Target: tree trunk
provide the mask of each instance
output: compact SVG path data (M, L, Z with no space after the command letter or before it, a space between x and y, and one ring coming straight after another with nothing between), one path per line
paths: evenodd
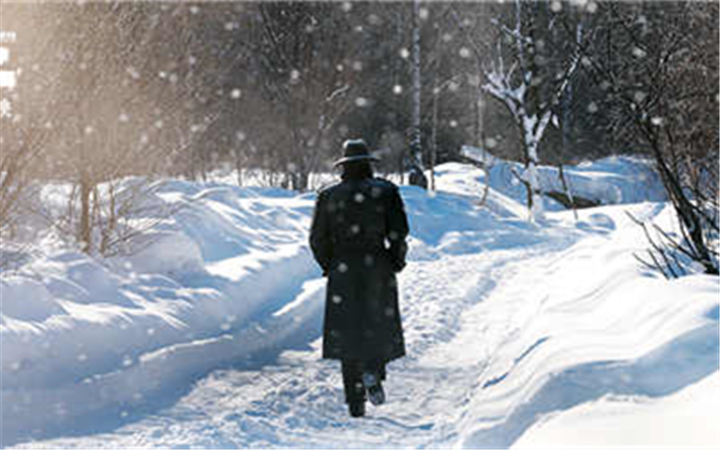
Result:
M420 64L421 60L420 14L419 0L414 0L412 14L412 38L411 55L412 59L411 63L412 73L412 120L410 138L410 145L411 153L410 157L412 162L410 183L414 185L427 187L427 181L424 174L422 162L421 127L421 89L422 85Z
M244 164L242 151L240 147L236 146L234 150L234 157L235 167L238 187L243 187L243 175L242 173Z
M437 131L438 109L438 94L437 73L435 73L433 79L433 108L432 131L432 148L430 156L430 190L435 191L435 167L437 155Z
M90 211L91 195L93 188L88 171L84 169L81 171L80 182L80 201L81 205L80 222L78 233L78 239L80 243L82 251L88 254L92 251L92 246L91 222Z
M718 275L718 268L713 263L703 233L703 229L701 221L695 212L692 204L686 196L678 179L668 166L660 149L660 145L656 139L652 139L651 145L665 188L683 225L687 231L691 242L698 256L698 261L704 266L706 274Z
M561 152L558 165L559 175L563 190L568 199L573 210L574 216L577 222L579 219L577 209L570 186L564 174L563 166L564 162L564 156L567 152L570 141L570 133L572 120L571 107L573 94L572 85L568 84L565 94L562 99L563 120L562 121L562 139Z

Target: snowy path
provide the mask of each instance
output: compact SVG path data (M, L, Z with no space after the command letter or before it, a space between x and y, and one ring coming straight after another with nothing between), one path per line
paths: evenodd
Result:
M485 312L489 320L479 329L468 330L466 334L474 337L473 352L463 356L464 361L444 361L437 349L459 338L463 313L473 306L482 304L497 283L526 284L528 279L516 279L534 254L547 259L549 250L558 245L545 243L529 250L525 247L464 255L439 254L411 263L401 276L402 308L409 356L390 365L387 386L390 402L381 408L369 410L369 417L363 421L349 420L343 401L338 363L319 360L319 340L312 341L313 351L285 351L276 363L255 369L217 371L201 381L188 395L171 407L110 433L85 438L45 441L49 445L67 447L216 447L288 446L303 447L326 446L423 446L446 443L457 437L455 427L462 409L456 406L467 402L474 391L488 358L511 330L521 302L498 310ZM322 280L310 281L317 290L311 295L322 301ZM318 338L320 322L315 321L313 339Z
M625 274L634 263L631 252L641 247L640 230L627 225L621 208L606 208L589 222L598 226L585 232L563 222L546 229L536 245L486 246L486 250L464 254L414 247L414 258L400 278L403 317L409 356L389 366L388 404L376 409L370 406L367 419L350 420L343 403L338 363L319 360L319 311L323 296L322 279L308 280L296 299L277 303L282 306L272 317L294 317L295 328L279 341L296 350L258 354L232 368L217 370L200 380L187 394L163 409L152 411L118 428L98 434L28 443L19 447L111 448L388 447L509 446L544 413L568 408L616 391L655 396L668 394L717 370L717 344L708 338L717 335L717 319L703 323L680 319L714 304L714 281L709 282L709 295L692 308L671 308L661 302L630 311L617 307L627 289L652 289L652 279L639 288ZM697 349L700 341L712 348L699 354L692 369L670 370L662 363ZM639 213L654 214L651 207L638 207ZM269 332L282 332L283 322Z

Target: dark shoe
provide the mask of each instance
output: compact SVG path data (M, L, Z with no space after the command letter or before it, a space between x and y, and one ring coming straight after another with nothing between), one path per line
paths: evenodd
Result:
M349 406L349 412L352 417L363 417L365 414L365 403L364 401L362 402L353 402L348 404Z
M366 372L362 374L363 383L367 391L369 399L372 404L376 406L383 404L385 401L385 394L380 380L375 374Z

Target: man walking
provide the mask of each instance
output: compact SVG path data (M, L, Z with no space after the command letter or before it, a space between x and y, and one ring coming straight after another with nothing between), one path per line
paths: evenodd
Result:
M370 154L365 141L359 140L347 140L343 146L344 156L334 164L342 168L342 181L319 191L311 227L310 244L315 258L328 278L323 335L323 358L341 360L345 399L352 417L364 417L366 397L375 405L383 404L386 397L381 383L385 378L385 364L406 354L399 310L396 274L404 268L407 249L405 240L409 230L402 200L397 187L389 181L374 177L370 162L378 159Z

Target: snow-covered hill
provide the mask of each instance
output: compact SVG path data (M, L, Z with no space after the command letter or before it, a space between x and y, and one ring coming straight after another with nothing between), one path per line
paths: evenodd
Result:
M409 355L389 367L388 404L369 411L368 419L354 420L346 415L337 363L318 359L325 284L305 242L315 196L274 189L169 181L148 202L181 207L147 239L143 250L129 257L98 261L76 252L56 251L0 278L2 370L2 447L194 447L199 448L272 447L499 447L553 443L569 429L591 430L600 416L622 409L628 422L662 420L667 403L698 419L664 424L681 442L690 425L709 424L686 442L720 445L718 418L718 278L698 274L670 282L639 267L632 254L646 247L642 229L631 223L626 211L672 228L671 208L660 200L662 190L652 176L636 177L640 161L616 159L568 170L573 186L608 205L580 211L580 220L554 206L541 224L528 222L518 186L499 169L489 175L491 189L484 207L478 204L487 175L473 167L450 163L438 168L438 191L430 194L413 187L401 188L412 229L409 264L401 276L402 310ZM634 444L655 443L653 428L638 426ZM578 433L576 443L602 444L601 434L588 432L586 441Z

